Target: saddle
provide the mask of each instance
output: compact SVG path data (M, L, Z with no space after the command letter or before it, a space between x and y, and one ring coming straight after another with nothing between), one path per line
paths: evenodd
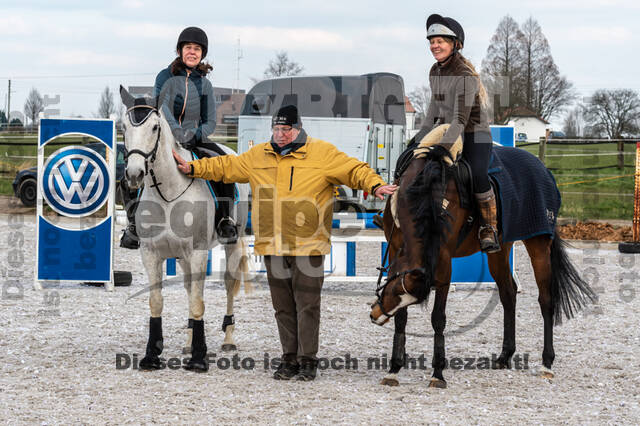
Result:
M460 135L448 150L450 156L442 156L443 160L448 167L453 167L462 207L470 209L473 203L473 189L468 186L472 185L471 174L471 169L466 161L461 158L462 154L463 142ZM438 146L444 135L449 128L451 124L443 124L435 127L417 143L410 145L399 157L394 175L394 181L397 182L408 167L411 162L414 158L426 158L432 151L435 146ZM397 218L397 199L392 195L390 200L391 204L391 211L396 225L399 229L400 224Z
M471 166L462 156L463 141L460 135L448 151L450 156L443 156L442 160L455 180L461 208L471 212L459 234L458 245L462 243L471 230L478 215L473 186L473 179ZM431 131L418 143L410 145L399 157L394 178L396 184L414 158L425 158L430 154L434 146L438 145L450 125L444 124L436 127ZM391 211L396 227L401 228L397 215L397 200L394 193L391 198ZM496 184L490 175L490 182L497 194ZM501 222L500 207L498 205L498 224Z

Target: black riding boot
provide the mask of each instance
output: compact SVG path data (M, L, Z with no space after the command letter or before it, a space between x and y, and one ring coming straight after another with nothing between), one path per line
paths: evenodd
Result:
M497 208L495 195L492 188L490 190L483 193L477 193L475 194L482 220L478 235L480 242L481 250L486 253L494 253L500 251L500 245L498 241L497 230Z
M238 236L237 226L230 214L233 206L235 189L234 184L225 184L221 182L212 182L216 193L218 197L218 210L216 213L216 218L218 218L216 229L220 242L224 244L236 244Z
M120 242L120 247L131 249L139 249L139 240L136 229L135 218L135 213L137 209L139 199L138 195L140 191L130 191L125 179L121 179L121 183L122 195L126 210L128 222L128 226L124 230Z

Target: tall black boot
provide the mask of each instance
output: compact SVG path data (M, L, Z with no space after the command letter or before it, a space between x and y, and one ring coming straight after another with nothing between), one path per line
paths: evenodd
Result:
M193 320L192 349L192 356L184 367L187 370L199 372L204 372L208 371L208 363L206 359L207 349L204 330L204 320Z
M159 357L163 350L162 321L161 317L153 318L155 317L150 317L149 328L149 337L146 349L145 357L140 361L139 366L141 370L156 370L161 368L161 363Z
M120 247L131 249L139 249L139 238L137 234L135 219L135 215L138 205L140 191L130 191L125 179L121 179L121 188L126 210L128 222L128 225L123 232L120 242Z
M234 201L235 189L234 184L225 184L222 182L212 182L216 193L218 197L218 210L216 213L216 218L219 218L216 229L220 242L224 244L236 244L238 236L237 226L234 220L231 216L231 212Z
M497 228L497 208L495 195L492 188L490 190L483 193L477 193L475 194L482 220L478 235L480 241L481 251L488 253L494 253L500 251L500 245L498 241Z

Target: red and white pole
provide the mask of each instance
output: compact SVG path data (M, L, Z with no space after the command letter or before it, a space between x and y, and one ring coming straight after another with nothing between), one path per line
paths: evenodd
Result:
M640 253L640 142L637 142L636 149L635 178L634 205L634 210L632 232L632 242L623 242L619 244L619 251L625 253Z
M637 243L640 242L640 142L638 142L636 148L635 180L634 212L633 223L633 241Z

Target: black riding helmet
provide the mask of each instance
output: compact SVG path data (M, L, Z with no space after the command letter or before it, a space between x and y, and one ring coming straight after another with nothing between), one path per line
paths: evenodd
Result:
M437 36L451 38L459 41L462 46L464 46L465 35L462 27L455 19L448 17L443 17L437 14L433 14L428 17L426 24L427 34L427 38L430 39Z
M188 27L183 30L179 36L176 49L181 55L182 46L187 43L194 43L199 44L202 48L203 52L202 56L203 60L207 54L208 48L208 38L205 32L201 29L197 27Z

